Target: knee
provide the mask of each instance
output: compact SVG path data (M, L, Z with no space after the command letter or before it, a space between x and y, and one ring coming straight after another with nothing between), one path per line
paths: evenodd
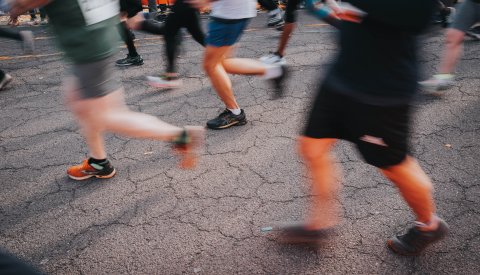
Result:
M208 75L209 75L215 70L216 64L213 63L213 62L206 60L204 60L203 64L203 68Z
M310 161L325 159L329 157L329 153L333 144L334 144L334 139L322 139L312 138L303 136L298 139L298 149L300 154L305 160Z
M445 37L445 42L447 46L452 47L458 46L461 45L464 39L464 33L458 30L453 29L449 29L446 34Z

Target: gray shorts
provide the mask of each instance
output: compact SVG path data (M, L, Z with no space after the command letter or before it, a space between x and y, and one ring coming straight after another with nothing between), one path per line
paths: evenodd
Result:
M459 30L465 33L475 24L480 21L480 3L476 3L471 0L465 0L460 6L451 27L452 28Z
M121 84L117 76L114 64L114 57L112 56L98 61L80 64L73 64L71 69L73 75L76 79L81 98L85 99L90 98L102 97L121 88Z

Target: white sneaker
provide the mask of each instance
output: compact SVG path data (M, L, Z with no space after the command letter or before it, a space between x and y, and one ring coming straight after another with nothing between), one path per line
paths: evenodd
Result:
M171 89L178 88L183 84L181 79L175 78L177 79L168 79L167 77L163 76L159 77L153 76L147 76L147 79L150 86L157 88L164 88Z
M3 78L3 79L0 80L0 90L2 90L7 84L11 82L13 78L9 74L5 74Z
M447 89L451 87L455 83L453 74L435 74L437 75L433 75L430 79L423 81L419 82L420 85L424 90L429 91L438 91Z
M266 64L272 64L285 65L286 63L286 59L283 57L281 57L275 53L271 52L270 53L266 55L259 58L259 61Z

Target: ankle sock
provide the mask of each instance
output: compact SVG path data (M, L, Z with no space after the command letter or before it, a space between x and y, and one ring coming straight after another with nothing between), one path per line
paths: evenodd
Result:
M91 164L97 164L102 166L106 164L107 162L108 164L108 160L106 159L99 159L91 158L91 157L88 159L88 163Z
M226 108L235 115L240 115L241 113L241 109L240 108L236 109L232 109Z

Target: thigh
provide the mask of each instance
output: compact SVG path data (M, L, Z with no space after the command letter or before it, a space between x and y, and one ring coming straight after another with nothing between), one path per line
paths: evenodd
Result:
M112 92L120 89L121 85L115 70L113 56L98 61L82 64L74 64L72 67L72 73L77 81L78 91L80 98L85 99L102 97Z
M338 94L323 86L320 89L315 99L310 111L304 132L304 136L312 138L326 138L345 139L343 128L343 121L344 117L343 113L346 107L348 108L348 99Z

